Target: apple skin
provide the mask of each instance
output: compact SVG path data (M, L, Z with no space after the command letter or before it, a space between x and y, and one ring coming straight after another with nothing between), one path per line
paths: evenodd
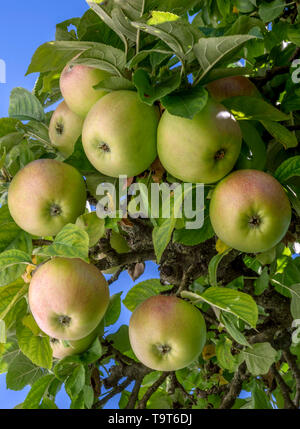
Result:
M158 127L158 153L160 161L166 170L173 176L185 182L200 183L213 183L218 181L231 171L235 164L239 156L242 142L242 135L239 125L227 109L222 105L209 100L207 106L200 112L194 116L192 120L172 115L165 110Z
M210 217L215 233L224 243L233 248L246 253L255 253L267 251L277 245L285 235L288 230L291 219L291 206L288 198L284 190L281 185L275 178L268 174L257 170L239 170L229 175L218 184L213 193L210 205Z
M260 94L255 85L247 78L243 76L230 76L232 77L227 77L211 82L206 86L210 94L217 102L221 102L226 99L237 96L253 96L260 97Z
M75 144L77 140L80 136L82 131L83 123L83 119L69 109L64 100L57 108L53 114L49 126L49 135L52 145L56 147L65 157L69 157L73 152Z
M93 331L87 336L81 339L73 341L69 341L69 345L67 348L62 341L55 338L50 338L50 345L53 351L53 357L57 359L62 359L68 356L71 356L81 354L87 350L95 340L97 336L102 336L104 332L104 324L103 319L99 324L94 331Z
M40 159L27 164L23 169L19 171L13 179L9 187L8 196L8 204L11 215L17 224L25 231L33 235L42 236L52 236L57 234L66 224L75 222L78 216L84 213L87 199L85 183L83 178L75 168L67 164L51 159Z
M102 97L107 94L107 91L101 90L96 90L92 87L111 76L109 73L95 68L83 65L74 65L67 64L67 65L62 72L60 79L60 88L64 99L70 110L79 116L85 118L92 106Z
M206 342L206 325L203 317L198 309L185 301L174 296L167 296L157 295L146 300L136 308L131 317L129 325L129 336L131 345L134 352L137 357L143 364L152 369L162 371L174 371L185 367L192 363L198 356L201 352ZM163 347L170 348L169 350L164 352L159 349Z
M40 266L34 274L29 287L29 305L33 316L40 329L48 335L53 338L72 341L81 339L89 335L98 325L103 318L109 303L109 291L107 283L101 272L93 265L87 263L80 259L57 258L57 257Z
M90 111L84 123L82 138L84 150L89 160L98 171L110 177L119 177L119 175L126 175L130 177L136 176L146 170L153 162L156 158L157 154L156 146L157 136L157 127L159 119L158 113L156 107L151 107L140 101L137 92L121 90L112 92L105 96L94 105Z

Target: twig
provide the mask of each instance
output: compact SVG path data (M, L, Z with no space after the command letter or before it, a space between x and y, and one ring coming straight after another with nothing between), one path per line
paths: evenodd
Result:
M117 394L123 392L126 388L132 381L132 380L128 378L128 379L124 381L124 382L117 386L108 394L103 398L95 403L93 406L94 409L98 409L103 407L107 402L109 400L115 396Z
M284 399L284 405L285 409L295 409L297 408L293 402L290 397L291 390L287 384L285 382L277 370L275 364L273 364L270 369L270 371L274 377L279 388L280 388L282 395Z
M296 358L288 349L283 352L283 356L286 361L288 364L295 379L296 383L296 394L294 399L294 403L297 408L299 408L300 402L300 370L297 364Z
M142 382L142 378L140 378L136 380L131 394L128 402L126 406L126 409L134 409L135 407L136 402L138 398L138 396L141 386Z
M245 378L247 368L245 362L243 362L239 367L235 374L231 383L228 391L223 398L221 403L219 409L231 409L236 399L240 393L242 389L243 381L244 381L246 377Z
M169 372L164 372L154 384L150 387L149 388L144 395L137 405L137 409L145 409L148 401L150 398L155 392L163 383L169 374Z
M124 270L125 266L121 266L113 276L109 279L107 283L109 284L107 285L110 285L116 281L117 281L119 277L123 270Z
M36 239L32 240L34 246L38 246L38 247L42 246L51 245L53 244L53 241L42 239Z

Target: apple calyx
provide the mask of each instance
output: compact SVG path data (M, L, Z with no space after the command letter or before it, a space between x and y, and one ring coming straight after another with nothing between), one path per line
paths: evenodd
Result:
M250 227L254 228L258 228L262 223L262 220L260 216L258 215L254 215L249 219L249 223Z
M62 315L58 317L58 320L59 324L65 327L69 327L71 323L71 319L72 320L69 316L63 315Z
M171 347L167 344L159 344L158 346L157 344L157 349L162 356L166 355L171 352Z
M55 204L53 204L50 208L50 214L53 218L54 217L61 215L62 211L61 207L59 205Z
M101 142L99 146L100 149L104 152L111 152L109 145L103 142Z
M56 130L57 135L61 135L59 136L63 135L64 130L64 126L61 122L57 122L59 123L56 123L55 128L55 132Z
M215 156L215 160L217 161L223 159L224 159L226 152L224 149L220 149L220 150L216 152Z

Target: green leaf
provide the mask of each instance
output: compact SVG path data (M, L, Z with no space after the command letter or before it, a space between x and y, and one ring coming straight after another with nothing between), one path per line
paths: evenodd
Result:
M10 364L8 370L7 374L6 379L7 388L9 389L18 391L23 389L26 385L30 384L32 385L36 380L44 375L44 371L39 367L35 365L25 356L20 352L13 360Z
M0 320L0 345L2 342L2 344L6 343L6 327L5 322L4 320Z
M54 401L50 400L50 399L46 397L44 398L43 399L41 405L40 404L39 409L58 409L58 408Z
M199 80L201 81L218 63L227 59L231 56L238 50L247 42L255 38L255 36L249 35L232 35L234 36L215 37L205 38L201 38L198 42L194 47L194 52L199 63L202 69L202 73Z
M0 374L8 371L9 366L16 357L21 353L16 339L15 337L9 337L6 343L4 344L0 344Z
M103 80L98 84L94 87L94 89L101 90L113 91L120 90L134 90L135 88L133 82L123 77L117 76L113 76L112 77L108 77L108 78Z
M220 318L220 320L224 325L229 335L238 343L245 346L249 346L250 348L250 345L245 337L240 331L236 325L237 319L236 321L236 317L228 313L222 312Z
M114 294L110 297L110 302L107 310L105 314L105 326L109 326L115 324L119 318L120 317L121 309L121 298L122 292L118 292L120 293Z
M25 250L22 244L24 237L30 236L21 229L14 221L11 216L7 205L3 205L0 209L0 252L13 248L16 248L20 250Z
M94 392L92 387L91 386L85 385L83 389L83 396L85 405L87 409L91 409L93 405L94 401Z
M268 373L270 367L275 361L277 353L272 347L269 343L259 343L253 345L252 348L248 348L241 352L245 359L247 367L249 372L254 376L262 375Z
M216 350L216 356L219 364L223 369L227 369L230 372L234 372L237 368L241 362L238 362L236 358L231 354L232 341L227 338L225 338L217 343Z
M48 42L42 45L35 51L28 69L26 75L38 72L61 71L69 61L73 59L77 55L97 45L93 42L64 41L58 41L56 42Z
M132 349L130 344L128 330L128 326L126 325L122 325L116 333L108 335L107 338L108 341L113 341L113 346L121 352L124 353Z
M170 114L186 118L191 119L198 113L201 112L206 105L208 100L208 93L204 87L200 86L195 87L168 95L162 98L161 102Z
M201 229L191 230L184 229L176 230L174 232L173 238L175 242L177 242L188 246L192 246L200 244L212 238L215 234L213 229L211 223L209 215L207 215L204 220L204 224Z
M262 121L263 125L266 129L276 140L277 141L283 145L285 149L288 149L293 148L298 146L298 141L296 135L292 132L287 129L287 128L280 124L271 120Z
M226 312L233 314L248 323L251 327L255 328L258 318L258 308L253 298L249 295L239 291L222 287L209 287L204 293L200 295L187 291L183 291L180 295L184 298L190 299L196 306L199 301L203 301Z
M153 105L155 101L159 100L172 92L177 89L180 85L181 81L181 77L179 73L172 74L165 80L161 82L156 82L154 85L151 81L150 76L146 71L142 69L138 69L134 74L133 81L138 91L139 96L141 100L145 103L149 105Z
M262 272L260 276L256 281L255 279L254 285L255 295L260 295L268 288L269 284L269 279L270 279L268 271L268 267L265 267Z
M80 360L80 361L86 364L90 364L95 362L96 361L101 357L103 352L101 343L100 342L99 338L96 338L88 350L82 354L81 353Z
M162 291L166 291L173 286L164 286L161 284L159 279L150 279L152 280L147 280L140 283L131 288L127 294L125 300L124 298L123 303L129 310L133 312L137 306L147 299L151 297L160 294Z
M52 245L43 248L43 254L50 256L60 256L70 258L79 258L88 261L89 243L89 238L88 234L79 227L72 224L68 224L58 233Z
M93 47L86 51L77 58L72 60L70 64L79 64L88 66L100 69L106 71L112 75L121 77L126 65L126 60L125 53L121 50L108 45L103 44L99 43L95 43Z
M178 58L182 60L187 58L191 60L192 49L195 43L202 35L200 31L197 27L190 24L183 19L179 19L175 21L173 20L156 25L149 25L143 20L140 22L132 22L132 25L139 29L160 39L166 44L168 45Z
M254 382L254 386L251 391L252 395L253 410L254 409L273 409L270 403L270 400L266 393L264 389L261 388L258 384L256 380Z
M18 343L22 352L26 356L35 364L40 367L44 368L51 369L52 365L52 349L50 345L49 337L40 335L34 335L32 331L26 325L25 327L20 321L17 325L17 335Z
M284 183L288 181L291 178L295 176L300 176L300 156L296 156L288 159L281 164L278 168L275 173L275 177L279 182Z
M80 227L84 231L88 234L89 238L89 247L92 247L96 245L100 239L104 236L105 232L105 223L104 219L100 219L94 211L90 213L86 213L77 218L76 222L76 226Z
M239 125L241 129L243 138L243 143L242 150L237 163L236 168L239 169L251 169L264 170L266 164L267 156L267 151L266 146L255 126L255 123L248 121L240 121Z
M65 383L65 387L66 391L70 397L72 399L77 397L79 393L83 390L85 383L85 369L83 365L79 365L67 379Z
M18 279L18 280L4 287L0 288L0 319L4 319L17 302L26 294L28 289L28 285L24 283L23 279Z
M77 366L82 364L79 356L77 355L73 355L75 356L69 356L65 358L64 358L57 363L54 368L54 373L57 378L58 379L63 382L66 378L72 374Z
M291 313L294 320L299 319L300 319L300 284L296 284L292 286L291 285L292 292L293 290L291 301Z
M17 130L17 126L20 126L21 123L18 120L10 118L0 118L0 139L4 136L9 135L7 134L15 133Z
M74 150L71 156L64 160L64 162L72 166L82 173L84 175L91 173L95 173L97 172L88 159L84 151L82 143L81 137L80 137L75 144L74 149ZM98 182L98 184L100 183L102 182Z
M0 286L4 286L9 284L13 282L23 274L26 269L26 265L32 264L31 257L26 253L22 251L13 249L12 250L8 250L0 254Z
M223 104L235 115L237 119L242 120L256 120L263 121L267 120L272 121L284 121L290 119L287 115L277 109L270 104L263 100L257 97L247 96L239 96L237 97L232 97L222 101L222 105Z
M18 88L13 89L10 96L9 115L12 118L22 120L29 120L33 119L39 121L45 121L45 115L43 107L38 99L31 93L27 90L23 88Z
M285 7L285 1L281 0L273 0L275 1L268 2L264 1L259 7L259 15L262 20L266 23L274 20L279 17L282 13Z
M76 31L72 28L69 32L68 29L71 26L77 27L75 28L77 29L80 22L80 18L72 18L67 20L66 20L56 25L56 32L55 37L56 41L68 41L77 40Z
M22 409L38 409L39 405L49 386L55 377L54 375L50 374L40 378L32 385L31 389L23 403Z
M209 281L211 285L212 286L216 286L218 285L217 276L217 270L219 265L221 261L226 255L232 251L232 249L230 248L226 250L223 253L215 255L211 260L208 267Z

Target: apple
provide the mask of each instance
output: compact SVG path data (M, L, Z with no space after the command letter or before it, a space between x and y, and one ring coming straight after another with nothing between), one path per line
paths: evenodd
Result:
M84 213L86 204L86 191L84 179L74 167L56 160L50 159L39 159L28 164L15 175L9 187L8 196L8 206L11 214L16 223L24 230L32 235L43 236L52 236L57 234L66 224L75 222L78 216Z
M93 106L86 118L84 123L82 137L83 145L86 155L95 168L103 174L113 177L118 177L121 175L126 175L130 177L136 176L146 170L153 162L156 158L157 154L156 145L157 127L159 119L158 112L156 107L149 106L141 102L137 93L132 91L121 90L112 92L101 99Z
M82 131L83 123L83 119L68 108L68 107L64 100L57 108L53 114L49 126L49 135L52 145L56 147L65 157L69 157L73 152L75 144L77 140L80 136Z
M185 182L200 183L213 183L218 181L231 171L235 164L239 156L241 148L242 138L240 127L234 118L228 110L220 104L209 99L207 106L200 112L194 116L193 120L172 115L165 110L158 127L158 154L162 164L169 174Z
M174 371L185 367L192 363L199 356L206 342L206 326L203 316L197 308L185 301L174 296L166 296L159 295L149 298L140 304L134 311L131 317L129 325L129 335L131 346L136 356L143 364L152 369L162 371Z
M212 225L216 234L224 243L233 248L246 253L253 253L264 252L272 248L282 240L288 230L291 219L291 206L288 198L284 190L281 185L275 178L268 174L257 170L239 170L229 175L220 182L215 189L212 196L210 206L210 217Z
M243 76L230 76L232 77L227 77L213 81L207 84L207 88L210 94L217 102L221 102L226 99L231 97L240 96L255 96L260 97L260 94L255 85L247 78Z
M109 291L107 283L103 275L95 266L80 259L72 259L56 257L40 266L33 275L29 288L29 303L30 309L35 320L41 330L51 337L59 339L72 341L81 339L89 335L98 325L102 319L108 307L109 301Z
M62 359L68 356L71 356L83 353L89 348L97 336L103 335L104 331L104 321L102 320L99 324L94 331L93 331L87 336L81 339L73 341L69 341L67 345L61 340L54 338L50 338L50 345L53 351L53 357L58 359Z
M92 106L102 97L107 94L107 91L94 89L93 87L109 77L110 77L110 73L95 68L83 65L76 65L68 64L61 73L60 82L60 88L64 99L70 110L79 116L85 118Z

